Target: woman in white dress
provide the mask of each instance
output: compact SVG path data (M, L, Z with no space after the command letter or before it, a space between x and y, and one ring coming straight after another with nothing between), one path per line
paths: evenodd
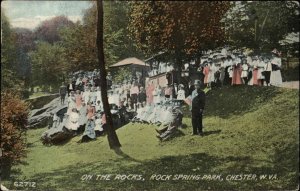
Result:
M68 109L67 114L69 115L72 111L73 108L76 108L76 102L75 93L76 92L72 91L71 90L70 95L68 98Z
M281 59L278 55L278 52L272 51L273 55L273 57L271 61L272 67L272 69L270 79L270 84L274 86L278 86L282 85L282 81L281 68L282 62L281 64Z
M74 131L78 131L77 130L79 127L80 126L79 121L79 117L80 117L76 108L73 108L72 111L69 116L68 121L65 127L70 130Z
M259 58L257 68L258 66L258 72L257 77L259 81L259 85L263 86L265 77L263 74L265 63L264 63L262 58Z
M211 83L215 81L215 79L214 75L217 70L215 64L211 62L210 61L209 72L208 77L208 81L209 87L211 87Z
M243 81L244 84L247 84L248 82L248 71L249 67L246 60L242 60L242 70L241 77Z

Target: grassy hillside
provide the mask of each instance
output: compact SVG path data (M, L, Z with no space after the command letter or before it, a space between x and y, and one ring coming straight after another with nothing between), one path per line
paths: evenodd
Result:
M7 187L17 189L13 185L13 181L25 181L36 182L38 190L247 190L251 189L270 190L287 190L296 189L298 184L299 122L299 91L272 87L242 87L226 87L210 91L207 96L207 104L204 120L205 137L189 135L192 131L190 119L186 115L183 121L186 127L179 130L175 137L165 142L159 142L155 135L154 126L142 124L129 124L117 131L122 146L121 151L114 151L109 149L106 137L100 137L96 141L80 144L76 142L81 138L77 136L64 145L47 147L42 145L38 138L45 129L28 130L28 155L23 164L15 167L11 179L4 182ZM172 180L178 174L207 176L203 180ZM142 175L142 180L113 180L117 174L127 175L132 174ZM245 174L254 174L258 177L251 180L228 180L229 175L242 175ZM149 180L153 174L172 175L171 180ZM96 175L104 175L112 174L111 180L96 180ZM222 180L210 180L208 176L213 174L220 175ZM92 179L87 181L82 179L85 174L93 175ZM271 175L268 179L260 180L259 176L264 174ZM32 188L23 188L32 190Z

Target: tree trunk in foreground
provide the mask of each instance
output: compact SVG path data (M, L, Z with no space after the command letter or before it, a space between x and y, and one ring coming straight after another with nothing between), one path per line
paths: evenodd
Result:
M108 138L109 145L111 149L113 149L121 147L121 145L118 138L113 126L112 116L110 110L107 94L107 86L106 73L104 57L103 35L103 5L102 0L97 0L97 9L98 13L97 20L97 39L98 59L100 71L100 83L102 100L104 111L106 118Z

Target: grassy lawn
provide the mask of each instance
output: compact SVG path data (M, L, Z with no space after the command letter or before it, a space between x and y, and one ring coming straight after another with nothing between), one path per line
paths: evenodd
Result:
M87 143L77 143L79 136L74 138L64 145L56 146L45 146L38 140L45 128L27 131L28 155L23 164L14 167L10 180L4 180L4 185L9 188L16 189L13 185L13 181L25 181L36 182L36 190L186 190L296 190L298 185L299 121L299 91L272 87L226 87L208 92L207 99L207 106L204 119L205 137L191 136L192 129L190 118L186 115L183 122L186 126L178 131L175 137L165 142L160 142L156 137L155 126L143 124L129 124L116 131L122 145L121 151L110 150L106 137L100 137L95 141ZM141 175L141 180L114 180L117 174L127 175L132 174ZM229 175L243 175L246 174L255 174L256 178L249 180L228 180ZM199 175L203 178L199 180L173 180L177 174L192 175ZM171 175L170 180L150 180L153 174ZM111 174L110 180L97 180L97 175L106 175ZM221 175L221 179L216 180L202 177L215 174ZM258 177L264 174L275 176L262 180ZM91 180L82 180L85 174L93 175ZM29 188L22 189L35 190Z

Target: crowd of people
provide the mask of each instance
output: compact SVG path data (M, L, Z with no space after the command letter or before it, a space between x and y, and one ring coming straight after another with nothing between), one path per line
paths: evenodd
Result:
M83 132L82 141L85 141L95 139L96 137L104 134L107 128L106 120L103 108L101 97L99 71L95 70L92 72L85 72L81 71L70 75L70 80L67 86L63 83L59 90L61 105L67 106L67 111L62 118L57 116L57 114L53 113L53 118L52 123L50 128L58 128L56 127L65 128L72 132L76 135L81 132ZM118 107L114 104L111 109L113 115L113 120L115 116L120 120L115 120L120 123L125 123L126 119L126 116L121 105Z
M219 54L215 54L211 52L208 53L201 58L201 65L198 69L201 73L200 79L207 87L211 87L213 83L218 86L221 86L225 84L232 85L238 85L243 84L247 85L268 86L280 86L282 82L281 70L282 64L280 56L280 52L274 49L269 56L263 55L253 55L251 56L246 54L241 51L228 51L224 48Z
M160 129L158 138L163 139L168 137L177 127L181 126L182 114L180 107L184 102L190 105L192 113L192 124L195 126L193 134L203 134L202 129L202 121L200 127L199 125L202 118L203 108L197 109L197 114L193 111L194 99L198 94L202 95L200 101L204 107L203 94L199 87L202 84L207 87L230 85L238 85L242 84L263 86L278 85L282 84L281 71L281 62L280 53L274 48L271 57L255 56L249 56L240 51L230 51L225 47L220 52L207 51L201 58L200 65L196 67L199 77L193 84L190 80L188 85L177 84L166 75L168 82L166 87L162 87L150 81L146 81L146 87L141 86L137 81L127 82L120 84L112 84L110 79L108 79L108 101L113 106L111 109L117 112L122 125L131 118L125 115L129 111L135 113L135 117L131 120L134 122L149 123L159 125L168 133L164 134ZM93 72L86 72L80 71L70 75L70 80L66 87L63 83L59 90L62 105L67 104L68 109L62 120L54 114L53 119L53 127L62 126L75 133L84 128L84 136L88 139L95 139L96 135L102 135L106 128L106 121L102 103L100 85L100 76L99 71L95 69ZM170 63L166 63L150 71L154 75L162 70L168 73L174 70ZM195 69L195 63L184 65L184 71Z

